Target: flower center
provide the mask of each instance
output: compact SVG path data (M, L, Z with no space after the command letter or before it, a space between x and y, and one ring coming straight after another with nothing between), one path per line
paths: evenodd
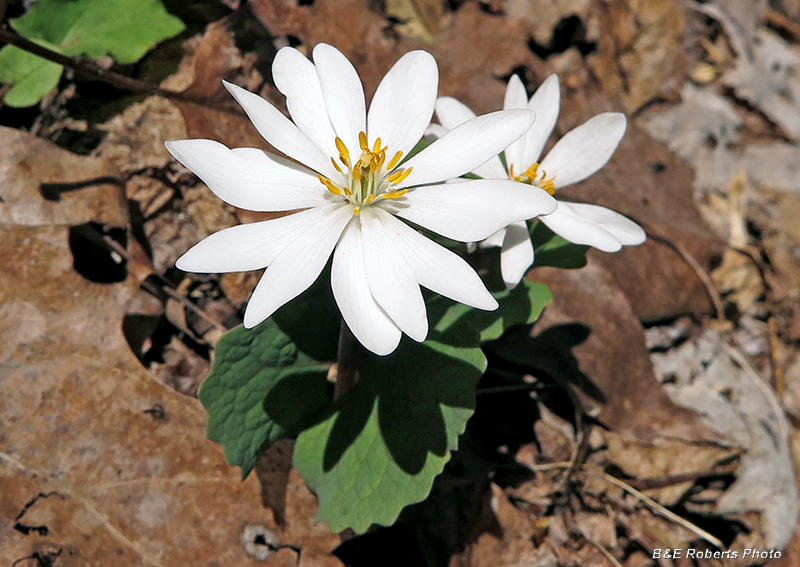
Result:
M546 191L551 195L554 195L555 191L554 183L555 175L547 179L547 173L543 170L539 176L538 170L540 165L537 161L519 175L514 175L513 163L509 167L509 177L515 181L536 186Z
M383 199L398 199L407 193L407 189L398 190L392 186L401 182L410 174L413 168L395 169L403 154L402 150L397 153L386 163L386 151L388 147L381 147L381 139L377 138L372 147L369 146L366 133L362 131L359 135L360 157L353 163L350 154L344 143L339 137L334 138L339 154L339 160L344 168L332 156L331 161L338 172L342 174L344 183L340 185L321 175L317 176L332 194L342 197L345 202L353 205L353 213L359 216L361 208Z

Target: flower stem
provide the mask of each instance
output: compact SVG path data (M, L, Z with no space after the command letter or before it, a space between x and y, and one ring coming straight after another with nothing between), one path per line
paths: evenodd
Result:
M358 381L358 373L357 354L358 344L354 336L349 328L344 321L342 321L338 346L336 383L334 389L334 399L338 399L348 392Z

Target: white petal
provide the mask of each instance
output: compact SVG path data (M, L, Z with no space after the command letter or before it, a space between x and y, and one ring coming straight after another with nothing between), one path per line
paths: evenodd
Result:
M356 70L347 58L336 48L328 44L320 43L313 49L313 57L330 121L336 134L340 137L352 154L358 155L358 134L362 131L366 132L366 107L363 86Z
M387 203L386 207L395 206L397 215L444 236L464 242L484 239L511 223L532 218L553 212L557 206L555 200L545 191L532 186L508 180L469 180L462 183L436 185L414 189L393 204Z
M515 168L521 172L539 160L546 144L554 129L560 113L560 88L558 75L552 74L541 84L528 103L528 108L536 113L536 121L533 127L523 136L524 144L524 149L518 161L508 162L515 164Z
M558 208L555 212L540 219L551 230L568 241L577 244L591 246L605 252L615 252L621 249L621 243L613 234L590 219L584 218L573 209L573 204L559 201Z
M494 310L499 305L489 292L474 269L464 260L454 253L424 236L386 212L376 207L376 215L380 221L392 235L420 285L446 297L473 307L486 310Z
M378 218L377 213L388 214L374 207L366 207L360 216L364 246L366 275L370 291L373 297L384 311L403 332L416 341L420 342L424 341L428 331L426 308L419 285L411 269L398 248L393 234L385 228Z
M451 130L465 122L476 117L476 114L467 106L454 97L439 97L435 103L435 111L441 125L448 130Z
M255 148L239 148L232 150L214 140L196 139L165 141L165 146L175 158L192 171L223 201L240 208L255 211L284 211L316 206L326 202L325 189L313 172L277 156Z
M229 82L223 81L224 85L245 111L260 134L274 147L281 152L329 178L335 178L337 173L328 156L293 123L270 103L261 97Z
M396 186L400 188L433 183L460 176L474 170L496 156L513 141L518 138L529 128L533 121L533 113L526 110L509 110L496 112L476 117L459 125L406 162L403 166L414 168L407 178Z
M598 205L579 203L570 203L570 207L576 216L594 223L609 232L623 245L634 246L642 244L646 239L646 234L642 227L627 217L613 210Z
M558 188L580 182L595 173L607 163L618 146L626 130L627 121L623 113L599 113L561 138L542 161L540 171L546 172L548 176L555 176L554 185Z
M441 138L449 130L453 129L467 121L476 117L475 113L465 105L453 97L440 97L436 102L436 113L444 130L434 130L436 137ZM471 172L483 178L498 179L504 179L508 177L506 170L498 156L503 147L486 162L472 169Z
M432 142L433 141L443 136L448 130L443 125L433 123L429 125L426 129L424 136Z
M417 50L408 53L401 57L382 79L371 102L367 120L367 131L370 142L380 136L383 146L388 146L388 155L389 159L399 150L406 156L422 137L432 117L438 88L438 69L434 58L426 51Z
M348 225L333 255L331 282L333 293L344 320L355 337L368 349L377 355L387 355L395 350L401 338L401 331L381 308L370 293L367 278L362 231L358 222L354 221Z
M271 263L286 246L290 242L307 227L329 213L328 207L318 207L276 219L235 226L215 233L196 244L176 261L176 266L183 271L202 273L217 273L246 271L264 268Z
M337 204L324 206L326 214L308 226L286 245L267 269L255 289L248 304L244 318L244 327L251 328L266 319L276 310L311 286L320 274L347 223L353 219L352 206Z
M329 118L316 68L308 58L296 49L284 46L275 56L272 67L273 79L277 88L286 98L286 105L294 123L326 154L330 156L338 155L334 141L336 136Z
M503 108L506 110L513 109L523 109L528 107L528 99L525 87L518 75L513 75L509 81L506 89ZM507 164L513 164L517 173L523 171L528 167L522 165L525 147L525 136L523 136L505 148L505 156ZM531 129L537 128L538 117L536 121Z
M513 289L522 279L534 261L534 250L528 230L527 224L523 221L511 225L507 228L501 251L501 271L502 277L508 289Z
M498 231L492 235L480 242L480 248L494 247L498 247L502 246L504 239L505 241L506 227Z

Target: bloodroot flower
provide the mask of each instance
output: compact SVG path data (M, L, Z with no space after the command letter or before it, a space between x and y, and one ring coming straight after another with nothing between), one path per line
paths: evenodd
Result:
M485 179L453 184L443 183L480 167L530 128L535 114L526 109L503 111L467 120L410 159L404 159L421 138L433 115L439 73L432 55L418 50L403 55L382 80L367 113L363 88L355 69L342 53L330 45L320 44L313 51L313 63L293 47L280 49L273 63L273 81L285 97L291 121L266 100L235 85L225 83L263 137L274 147L294 161L254 148L230 149L218 142L200 139L166 142L167 149L205 182L220 199L237 207L257 211L300 211L282 218L233 227L217 232L194 246L175 263L181 270L199 272L232 272L267 268L249 301L243 323L250 329L308 288L317 278L333 253L331 283L335 300L348 327L364 346L380 356L393 352L404 333L418 342L427 338L428 322L420 286L479 309L494 310L498 305L473 269L462 258L419 233L404 220L449 238L464 242L484 239L509 224L556 210L555 200L544 191L533 192L524 185L508 180Z
M549 76L529 100L521 80L515 74L508 83L504 104L505 109L528 108L536 113L536 122L526 134L508 146L504 153L506 167L497 155L472 172L482 178L509 179L538 188L552 195L557 189L582 181L595 173L609 161L626 131L627 121L623 114L610 112L598 114L562 137L540 162L540 156L555 126L560 110L560 92L557 74ZM554 233L575 244L588 245L606 252L616 252L624 245L640 245L647 236L639 225L619 213L598 205L558 201L557 211L540 218ZM525 221L509 225L481 244L485 246L501 246L501 272L506 285L511 289L521 280L534 260L534 251ZM464 103L450 97L441 97L436 104L436 113L441 125L431 125L430 135L441 136L476 116Z

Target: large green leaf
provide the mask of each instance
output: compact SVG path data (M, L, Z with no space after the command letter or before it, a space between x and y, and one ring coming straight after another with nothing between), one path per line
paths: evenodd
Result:
M500 305L496 311L483 311L450 300L440 296L432 298L429 303L431 321L436 321L433 328L442 333L457 323L466 323L481 332L481 341L488 341L496 339L507 329L513 325L534 323L539 317L544 307L552 301L552 295L546 284L524 280L510 292L503 287L498 291L493 291L493 295Z
M434 479L442 470L474 410L474 392L476 384L486 367L486 361L479 347L479 336L467 326L450 328L446 334L433 333L429 340L421 344L405 339L395 353L384 358L363 352L359 363L361 380L350 392L334 404L324 420L300 434L295 445L294 464L310 487L318 494L320 504L316 519L327 523L330 529L337 532L349 527L361 534L372 524L391 525L406 505L423 500L430 491Z
M167 12L160 0L39 0L24 16L8 22L20 35L60 53L71 56L86 55L95 59L109 54L119 63L131 63L137 61L157 42L180 33L185 25L177 18ZM62 67L53 63L31 62L30 55L25 58L13 53L0 58L0 78L2 82L15 85L6 98L6 104L13 106L29 106L37 102L57 83Z
M221 444L229 464L241 466L243 479L248 474L264 451L278 439L292 437L311 424L316 416L330 403L331 391L325 368L299 350L293 342L270 319L252 329L236 328L219 339L215 351L215 361L211 372L200 388L199 396L208 414L207 434L209 438Z

